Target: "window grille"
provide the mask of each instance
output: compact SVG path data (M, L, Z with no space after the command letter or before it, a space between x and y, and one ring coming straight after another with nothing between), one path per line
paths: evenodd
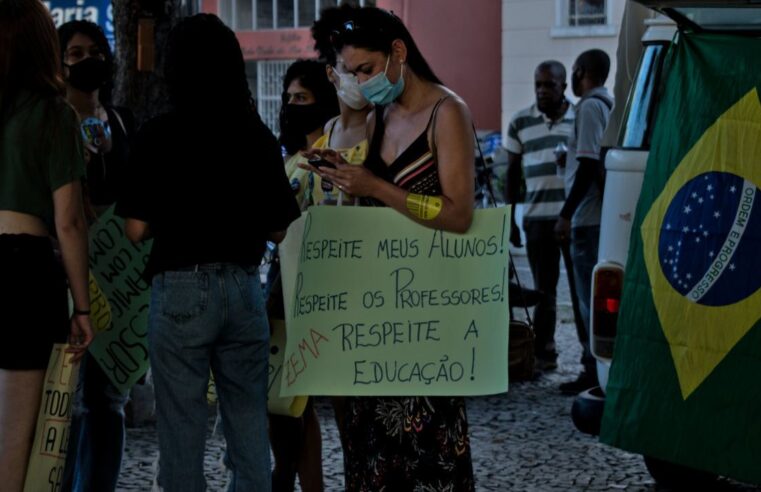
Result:
M256 93L257 108L262 119L267 126L277 135L279 132L279 113L281 105L282 81L287 69L294 60L263 60L257 62Z
M322 9L340 4L351 4L361 6L376 6L376 0L236 0L219 0L219 16L227 25L236 30L246 30L283 29L305 27L310 27L317 18Z
M607 9L606 0L568 0L568 26L607 25Z

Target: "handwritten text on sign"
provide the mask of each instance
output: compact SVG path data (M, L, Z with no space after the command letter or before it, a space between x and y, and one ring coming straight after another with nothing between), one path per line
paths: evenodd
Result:
M150 243L132 244L124 235L124 220L113 215L112 207L90 229L90 269L111 306L112 326L96 337L89 349L113 384L125 394L143 376L148 367L148 355L146 341L150 286L141 276L150 251Z
M280 393L284 363L284 352L286 344L286 331L285 324L282 320L276 319L270 319L271 329L269 366L268 375L268 412L274 414L295 417L302 416L309 397L301 396L279 397Z
M25 481L24 492L57 491L61 489L66 454L68 446L72 404L80 365L70 363L70 354L64 353L68 345L56 344L53 348L46 374L36 428L34 442L30 458Z
M508 323L507 284L509 208L476 211L471 229L463 236L422 227L388 208L313 207L291 227L281 252L288 333L281 396L309 394L354 395L471 395L504 392L507 388L507 345Z

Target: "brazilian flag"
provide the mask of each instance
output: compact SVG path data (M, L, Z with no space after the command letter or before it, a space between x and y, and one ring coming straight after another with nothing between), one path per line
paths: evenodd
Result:
M761 483L761 189L761 40L721 34L681 33L666 59L666 85L655 122L653 141L632 232L615 352L608 385L601 440L616 447L748 482Z

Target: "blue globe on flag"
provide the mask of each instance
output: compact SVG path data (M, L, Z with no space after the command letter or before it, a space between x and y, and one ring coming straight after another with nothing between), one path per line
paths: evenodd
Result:
M702 174L690 180L678 191L669 205L663 221L658 243L658 253L661 269L671 286L689 301L708 306L726 306L743 300L761 288L761 191L751 182L731 173L714 171Z

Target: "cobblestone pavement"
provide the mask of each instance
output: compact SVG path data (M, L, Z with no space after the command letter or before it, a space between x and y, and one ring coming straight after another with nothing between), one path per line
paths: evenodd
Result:
M468 398L467 405L477 491L625 491L630 492L664 490L657 487L647 472L640 456L624 452L599 443L596 439L576 431L570 419L572 397L562 396L557 389L559 383L574 378L581 367L577 364L580 352L573 325L568 290L562 279L558 294L559 304L559 324L556 337L560 355L558 370L535 381L510 385L509 393L495 396ZM157 452L155 425L128 430L127 448L118 490L150 491ZM327 491L343 491L343 467L341 450L332 410L327 399L317 399L317 406L323 433L323 466ZM210 426L206 457L206 475L210 490L223 491L227 481L226 473L221 461L224 445L222 437L213 433ZM722 480L712 490L737 492L761 489ZM515 257L520 276L530 286L530 275L525 257Z

